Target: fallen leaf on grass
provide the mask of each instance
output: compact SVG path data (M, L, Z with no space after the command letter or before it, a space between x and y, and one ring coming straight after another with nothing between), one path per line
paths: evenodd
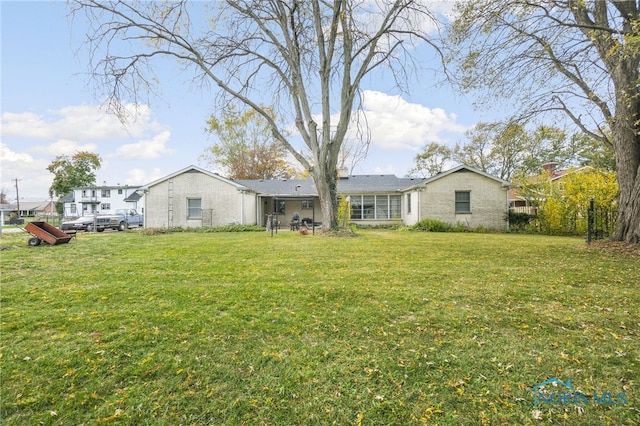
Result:
M426 409L424 414L421 419L422 424L427 424L431 418L433 414L437 414L444 413L436 407L432 406Z
M120 409L116 409L113 415L104 418L100 418L96 419L96 422L100 423L103 422L109 422L121 416L124 412L124 410Z

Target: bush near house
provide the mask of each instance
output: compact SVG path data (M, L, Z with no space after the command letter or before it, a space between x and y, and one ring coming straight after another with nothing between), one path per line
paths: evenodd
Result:
M540 232L551 235L586 235L588 219L588 211L591 199L593 199L599 220L598 226L603 233L607 234L614 229L617 209L618 186L615 172L600 169L586 168L581 170L567 173L561 177L554 180L541 178L522 185L521 192L528 199L538 212L537 217L530 223Z
M439 220L435 219L426 218L415 224L411 228L412 230L434 232L453 232L457 229L455 227L449 224Z
M527 230L529 226L538 216L526 213L509 211L507 217L509 225L509 229L518 231Z

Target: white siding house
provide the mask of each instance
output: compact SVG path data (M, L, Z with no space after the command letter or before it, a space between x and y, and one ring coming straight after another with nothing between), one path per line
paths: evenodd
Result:
M105 185L101 186L90 186L78 188L74 188L71 193L66 195L60 200L63 204L63 216L68 218L85 216L104 213L110 213L120 209L136 209L139 213L143 213L143 192L136 186L108 186Z

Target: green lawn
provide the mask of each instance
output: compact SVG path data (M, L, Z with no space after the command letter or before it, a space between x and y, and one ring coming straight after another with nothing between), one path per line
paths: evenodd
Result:
M272 239L268 233L180 233L146 236L136 232L84 234L66 245L27 247L27 235L4 234L1 241L1 424L33 424L290 425L450 425L501 424L622 425L640 424L640 260L587 248L581 239L537 236L387 231L361 231L359 238L333 238L284 232ZM575 393L548 385L543 394L557 402L534 405L533 386L553 377L572 383ZM557 404L559 397L579 394L588 397L575 403Z

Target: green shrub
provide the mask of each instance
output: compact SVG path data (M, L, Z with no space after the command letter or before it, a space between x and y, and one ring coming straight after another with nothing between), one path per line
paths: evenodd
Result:
M198 227L199 232L207 233L220 232L265 232L265 228L260 226L252 225L226 225L226 226L199 228Z
M399 224L365 224L357 223L359 224L355 224L355 228L360 229L377 229L396 230L400 229L405 225Z
M439 220L435 219L426 218L411 227L412 230L434 232L460 232L464 230L464 226L460 224L454 227L452 225ZM462 229L459 228L462 227Z
M535 215L525 213L521 213L509 211L507 217L510 229L519 230L523 230L527 229L530 224L537 216Z
M147 228L142 231L142 235L156 235L172 233L179 233L183 232L200 233L229 232L264 232L265 228L260 226L252 225L225 225L227 226L211 227L188 228L176 227L170 229L164 228Z
M142 236L143 235L151 236L154 235L162 235L170 233L169 229L165 228L146 228L141 231Z

